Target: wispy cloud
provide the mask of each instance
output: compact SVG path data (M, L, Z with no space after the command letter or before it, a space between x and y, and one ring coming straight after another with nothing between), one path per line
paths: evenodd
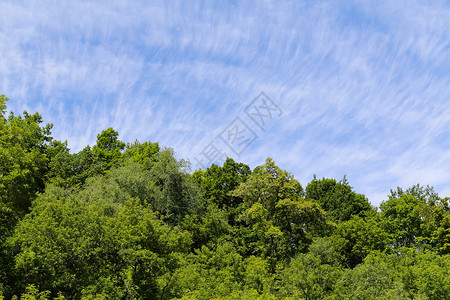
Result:
M73 151L78 151L86 145L95 143L96 135L109 126L115 127L124 141L152 140L175 149L179 157L189 158L196 166L193 158L236 117L242 115L244 108L263 90L283 111L282 117L272 120L266 132L255 127L258 138L240 157L227 153L254 167L269 156L306 184L314 175L341 179L345 173L358 192L365 193L376 206L392 188L420 183L434 185L442 195L450 195L448 184L450 143L448 132L450 121L450 20L450 6L445 2L398 1L394 2L365 1L279 2L274 1L217 3L183 1L135 2L109 1L25 4L4 0L0 5L0 91L12 99L8 107L16 112L38 110L47 122L54 123L54 137L67 140Z

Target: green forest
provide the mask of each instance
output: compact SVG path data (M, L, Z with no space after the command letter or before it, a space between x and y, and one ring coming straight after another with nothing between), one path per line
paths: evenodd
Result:
M46 124L39 113L7 113L7 97L0 95L0 299L291 299L447 299L450 294L450 198L439 196L431 186L393 187L379 207L373 207L366 196L355 191L346 179L314 178L308 183L299 183L290 172L280 168L273 159L267 158L264 164L253 169L230 158L221 166L214 164L205 170L191 170L188 161L176 159L173 149L158 146L157 142L122 142L116 129L109 128L98 134L96 144L72 154L66 141L54 140L51 134L52 124Z

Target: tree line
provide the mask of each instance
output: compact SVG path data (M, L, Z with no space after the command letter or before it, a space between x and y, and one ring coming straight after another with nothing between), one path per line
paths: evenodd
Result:
M304 188L290 173L278 167L272 159L253 169L230 158L221 166L214 164L205 170L190 171L188 161L175 159L174 151L149 141L129 143L120 142L118 132L110 127L100 133L94 146L88 146L76 153L71 153L66 143L51 137L52 124L44 125L40 113L6 114L7 97L0 97L0 299L276 299L446 299L450 293L450 217L449 198L440 197L432 187L419 185L393 189L379 208L373 207L365 196L354 191L345 177L341 180L314 177Z

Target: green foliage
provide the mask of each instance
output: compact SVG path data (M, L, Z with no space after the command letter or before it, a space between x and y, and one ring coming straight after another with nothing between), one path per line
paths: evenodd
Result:
M118 139L119 133L112 128L109 128L101 132L97 137L97 141L96 145L92 149L93 153L105 164L105 169L108 170L112 168L120 165L121 161L123 155L121 151L125 149L126 144Z
M27 286L24 293L21 295L20 300L47 300L51 299L56 300L65 300L66 298L61 294L60 293L57 297L51 298L50 295L50 291L44 291L40 292L38 288L34 285L32 284L28 286ZM12 299L18 299L17 296L13 296ZM0 299L2 299L1 294L0 295Z
M204 171L198 170L193 173L193 178L199 185L204 193L204 198L213 203L222 209L225 208L232 211L229 212L234 216L235 210L242 202L242 198L235 196L229 194L231 192L247 179L251 172L249 166L241 163L237 163L231 158L227 158L222 168L214 164L211 167ZM230 221L234 221L232 218Z
M187 164L183 161L179 161L175 159L172 149L165 149L154 155L154 162L150 165L145 166L130 159L123 162L121 167L110 170L103 176L97 176L91 177L86 181L88 185L81 194L86 197L90 197L94 194L101 198L110 198L116 201L123 202L128 197L138 198L143 205L147 206L157 213L158 211L158 216L170 225L179 225L187 214L193 213L198 210L200 194L198 188L193 182L191 176L186 172Z
M432 234L432 239L439 254L450 254L450 214L447 214L442 220L439 224L439 226Z
M190 234L175 228L171 228L159 221L153 212L140 204L138 200L130 198L123 203L118 203L107 199L78 197L74 194L66 198L48 194L38 198L32 212L19 223L15 235L8 241L16 253L15 266L18 284L22 286L38 282L40 287L50 291L55 295L59 291L69 298L91 295L106 295L110 298L133 297L146 291L148 299L159 299L162 290L158 282L158 278L173 270L178 260L178 253L186 253L190 245Z
M434 199L429 200L424 204L416 208L421 217L421 230L422 236L417 237L418 242L422 245L428 245L439 253L442 254L450 254L450 204L449 206L450 197L436 200Z
M289 266L281 272L281 278L282 286L279 293L284 297L290 297L293 299L323 299L332 294L334 284L340 276L342 271L338 266L322 263L320 259L311 253L306 254L300 254L292 260Z
M46 151L50 137L51 123L41 128L42 118L37 112L33 116L24 111L24 117L19 116L15 116L11 113L7 119L4 115L7 99L0 94L0 102L2 110L2 114L0 118L0 215L1 224L8 223L7 219L12 220L16 220L26 214L31 203L37 192L43 191L44 187L43 176L47 168L48 161Z
M24 111L23 116L14 116L13 112L7 118L5 115L7 98L0 94L0 107L1 111L0 120L0 288L2 283L9 284L10 280L9 273L11 259L10 255L4 248L5 239L11 235L17 222L29 212L29 208L37 193L44 191L44 177L48 167L47 149L51 140L50 133L52 125L41 126L42 118L38 113L31 115Z
M156 160L157 155L161 150L158 143L154 143L148 142L140 143L139 141L135 141L135 142L131 144L127 144L126 150L124 153L124 158L140 164L146 169L150 169L152 165Z
M5 117L7 97L0 95L0 299L277 299L447 299L450 292L450 211L449 198L440 198L432 187L417 185L405 190L397 188L381 206L380 213L371 207L366 197L353 191L346 180L325 179L311 181L304 192L300 183L288 172L280 169L270 158L251 172L249 167L230 158L221 166L213 165L206 170L197 170L191 176L188 162L176 159L172 149L161 149L157 143L135 141L126 145L118 139L118 132L109 128L98 135L96 146L86 147L78 153L70 153L66 142L53 140L50 135L51 125L41 126L42 118L39 113Z
M276 299L273 293L275 283L275 279L274 275L269 273L270 265L268 261L260 257L251 256L245 259L237 253L232 243L224 242L217 245L211 248L204 246L188 257L184 265L180 268L175 277L178 287L177 289L181 299Z
M231 243L218 244L214 250L204 246L188 257L185 263L177 272L175 278L179 295L186 297L184 299L212 299L221 297L231 294L233 291L240 290L240 283L244 270L242 262L242 257L236 253Z
M395 275L392 268L385 260L382 256L376 255L370 255L365 259L364 263L357 266L353 269L346 269L336 284L332 299L406 299L404 292L395 280Z
M380 227L380 223L381 219L377 216L365 220L356 216L351 219L351 220L340 223L330 237L339 256L345 266L352 268L360 264L369 253L376 250L379 251L389 251L390 235Z
M432 203L439 202L439 198L438 194L434 191L433 187L427 186L426 188L418 184L409 188L404 191L401 187L397 187L397 189L395 190L391 190L391 194L390 194L389 198L395 198L397 199L406 194L412 196L417 199L421 202L426 203Z
M57 185L65 189L66 193L83 187L87 179L94 176L102 173L105 169L104 163L97 157L89 146L86 147L78 153L70 154L66 144L62 146L57 145L58 151L52 157L49 164L49 171L47 174L47 181L52 184Z
M306 199L318 203L327 212L327 216L336 222L341 222L350 220L352 216L357 215L363 217L372 213L373 209L367 199L364 195L355 193L352 188L348 183L345 177L342 181L338 182L334 179L328 179L324 178L318 181L314 175L314 179L306 186Z
M344 274L341 276L335 286L335 291L330 299L342 299L346 298L359 299L447 299L450 287L449 272L450 260L446 257L440 256L430 252L424 253L411 249L403 248L400 254L384 255L380 253L373 253L367 256L363 263L352 269L345 270Z
M448 198L440 199L432 187L423 187L417 185L404 191L400 188L395 191L391 191L389 199L381 204L381 209L382 223L386 231L393 236L393 247L419 247L432 248L442 254L447 254L450 250L449 246L450 244L449 216L450 210Z
M264 165L255 169L252 175L234 191L230 195L242 197L243 201L243 211L240 218L251 225L253 230L252 234L257 238L255 253L271 259L273 272L276 262L293 256L299 252L305 251L307 246L311 242L312 237L325 233L329 228L323 211L317 204L306 201L302 198L303 192L301 185L292 175L276 166L272 159L268 159Z
M200 213L196 214L187 214L181 226L193 234L193 249L198 249L205 245L210 246L215 244L222 238L229 234L232 228L228 223L226 213L222 210L213 205L210 205Z
M162 216L167 223L172 224L180 224L185 216L190 213L195 213L199 207L200 192L197 186L188 172L189 168L189 164L183 160L175 160L173 149L164 149L157 154L149 172L149 176L158 189L159 197L155 203L154 207Z
M399 247L403 246L407 247L413 245L416 241L416 237L421 235L421 217L417 208L424 203L412 195L408 194L404 194L397 198L392 197L381 205L382 216L385 223L385 229L394 236L394 246Z

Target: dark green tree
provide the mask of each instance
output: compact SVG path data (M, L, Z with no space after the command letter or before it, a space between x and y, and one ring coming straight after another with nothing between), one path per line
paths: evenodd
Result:
M87 179L96 175L102 174L105 169L105 164L93 151L88 145L82 150L77 153L71 154L68 149L66 143L54 147L59 150L53 154L51 157L49 165L49 171L47 174L47 182L62 187L68 193L72 191L83 187Z
M364 219L357 216L355 216L350 220L338 224L330 238L336 251L336 258L340 259L343 266L349 268L353 268L364 261L365 257L372 252L376 250L382 252L390 252L391 236L381 227L381 217L378 215L374 215L373 217Z
M306 199L317 203L327 212L327 216L335 222L341 222L349 220L353 215L357 215L363 217L367 215L371 215L374 211L365 195L355 193L352 189L345 177L342 181L338 182L334 179L328 179L324 178L319 181L314 175L314 179L306 186Z
M193 177L202 189L205 198L209 201L215 204L221 209L232 210L237 208L242 202L242 198L230 195L230 192L237 188L240 184L246 180L251 173L249 166L242 163L237 163L231 158L227 158L222 168L214 164L206 170L198 170L193 173Z
M191 175L188 173L190 166L188 162L184 160L177 160L173 150L169 148L160 151L155 158L155 161L149 171L149 176L156 186L158 190L158 196L154 204L154 209L160 213L164 221L170 224L179 225L187 214L198 212L199 206L200 192Z

